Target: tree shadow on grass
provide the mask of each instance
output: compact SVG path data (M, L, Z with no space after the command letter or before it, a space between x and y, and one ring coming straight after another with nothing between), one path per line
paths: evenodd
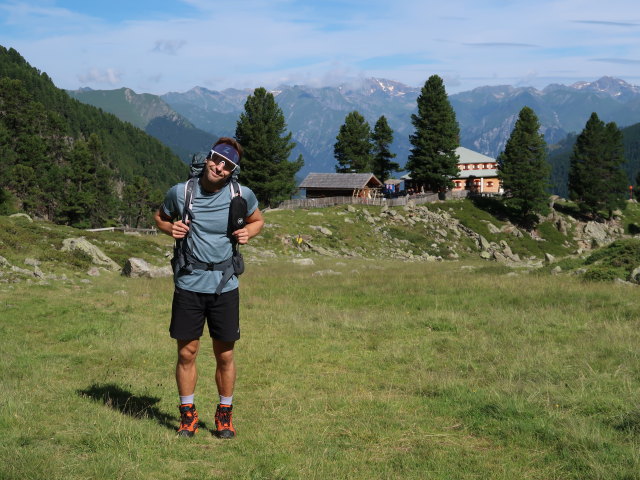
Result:
M580 211L577 205L570 203L566 203L556 202L552 208L558 212L559 212L583 222L593 221L595 219L593 215Z
M520 217L499 198L491 197L485 197L478 195L474 195L469 197L469 198L474 205L481 210L485 211L501 221L508 221L516 225L522 226L522 218Z
M507 205L501 198L491 197L485 197L478 195L468 197L476 207L490 214L499 220L503 221L507 221L515 225L528 231L535 229L539 222L538 215L534 213L524 214L511 206Z
M77 391L78 395L92 399L93 401L100 402L108 407L137 419L154 419L162 426L177 432L177 426L179 422L177 415L171 415L161 411L156 405L161 398L144 395L137 395L129 391L123 389L115 384L111 383L109 384L93 384L89 388ZM201 428L208 429L203 422L199 422Z

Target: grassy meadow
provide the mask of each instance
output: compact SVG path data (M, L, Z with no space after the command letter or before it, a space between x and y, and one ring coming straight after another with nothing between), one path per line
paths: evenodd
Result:
M203 337L196 402L204 425L194 439L176 438L178 400L174 380L175 347L167 332L173 286L170 279L130 279L106 272L87 283L53 282L49 285L0 285L0 365L2 382L0 406L0 479L298 479L352 478L505 479L640 479L640 308L637 289L611 283L587 283L576 277L520 274L491 262L416 263L315 257L315 266L297 266L282 258L249 264L241 282L241 338L236 349L238 368L234 415L238 438L227 442L211 436L215 403L214 363L208 341Z

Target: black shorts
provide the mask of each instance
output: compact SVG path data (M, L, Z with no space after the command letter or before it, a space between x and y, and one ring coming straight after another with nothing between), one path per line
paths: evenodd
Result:
M208 325L210 335L213 339L228 342L235 341L240 338L239 316L239 290L237 289L217 295L212 293L203 293L193 292L176 287L173 298L171 323L169 331L171 337L180 340L191 340L198 339L202 336L205 319Z

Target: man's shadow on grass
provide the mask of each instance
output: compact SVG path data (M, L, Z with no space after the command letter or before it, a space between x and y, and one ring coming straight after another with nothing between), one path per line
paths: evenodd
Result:
M92 399L94 401L102 403L110 408L137 419L154 419L161 425L173 431L177 431L178 417L161 411L156 405L161 398L144 395L137 395L129 391L123 389L115 384L111 383L109 384L93 384L89 388L77 391L78 395ZM201 420L199 423L201 428L208 430L210 429Z

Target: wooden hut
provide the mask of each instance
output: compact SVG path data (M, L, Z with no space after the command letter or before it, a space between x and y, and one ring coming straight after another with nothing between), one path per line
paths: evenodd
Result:
M379 197L383 184L376 176L371 173L309 173L298 188L305 191L306 198L317 198L343 196L352 196L364 198L374 198Z

